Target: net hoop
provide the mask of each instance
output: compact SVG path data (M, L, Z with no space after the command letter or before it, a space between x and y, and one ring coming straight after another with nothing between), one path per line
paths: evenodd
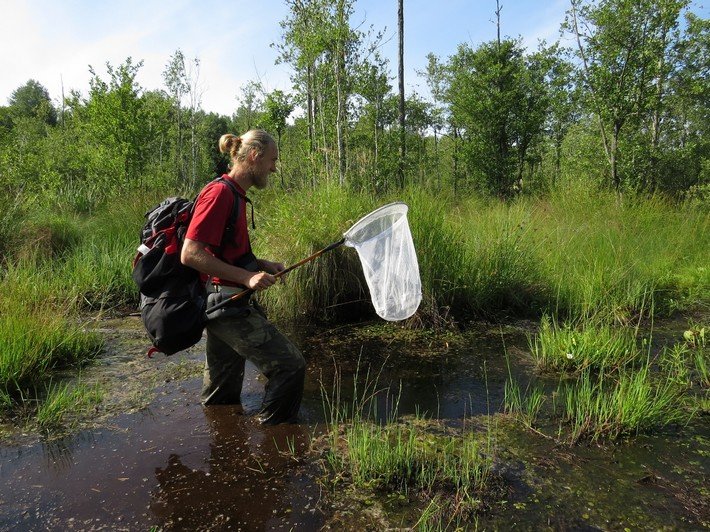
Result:
M408 206L403 202L398 201L382 206L362 217L349 228L343 235L345 239L344 245L351 247L362 244L372 239L381 237L386 231L392 231L394 227L406 221L406 217L408 210ZM395 221L380 231L371 234L367 232L362 233L375 221L386 216L396 217Z

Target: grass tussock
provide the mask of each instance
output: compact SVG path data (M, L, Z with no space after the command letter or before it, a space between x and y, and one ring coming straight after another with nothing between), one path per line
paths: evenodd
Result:
M537 367L543 370L578 372L588 368L615 368L624 366L638 359L643 354L638 344L635 330L617 327L593 319L582 321L576 324L558 324L555 318L546 315L542 318L538 332L528 337L529 346Z
M55 384L50 382L46 389L45 396L39 401L36 413L36 424L43 429L54 429L62 426L66 426L71 417L91 409L101 402L103 393L98 386L88 386L82 383L71 385L67 383Z
M689 408L684 387L673 381L653 378L649 364L636 368L622 370L610 379L603 370L595 373L588 369L583 371L573 384L563 383L558 390L558 403L562 421L569 425L571 442L575 442L583 438L595 441L602 439L614 439L661 428L673 424L687 424L694 413Z
M572 444L580 440L614 440L643 432L651 432L670 425L686 425L706 400L707 355L700 343L702 326L692 327L684 335L685 341L662 347L652 354L651 339L644 339L639 347L636 331L608 325L597 320L570 325L558 325L553 318L544 317L538 333L529 339L530 349L539 371L549 377L551 371L561 376L557 388L528 385L525 391L510 375L505 385L504 409L524 425L536 431L559 423L559 435Z
M85 332L80 326L50 312L40 313L36 312L31 314L13 313L3 313L0 317L0 388L6 397L15 396L25 388L36 384L49 377L55 369L72 365L80 365L97 354L101 349L103 344L100 336Z
M426 504L422 518L416 526L439 520L471 521L484 506L484 497L489 490L492 477L493 449L490 432L482 434L465 430L455 434L431 423L422 415L418 414L407 420L398 420L398 397L388 397L384 423L376 422L378 398L387 391L377 389L377 379L371 379L368 373L360 390L357 375L352 404L344 405L340 403L340 381L338 377L329 395L323 391L325 413L330 421L323 455L328 478L334 489L344 483L352 489L378 493L398 493ZM453 504L439 504L443 499Z

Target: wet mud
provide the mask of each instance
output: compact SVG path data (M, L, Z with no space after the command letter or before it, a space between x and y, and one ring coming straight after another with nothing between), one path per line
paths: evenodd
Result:
M355 382L368 374L378 380L380 412L386 412L396 391L401 416L424 412L452 427L461 427L465 420L483 426L482 419L492 416L496 454L495 473L503 488L477 525L485 529L561 530L700 529L709 527L710 426L707 416L697 418L691 426L612 445L563 446L520 427L502 413L503 387L509 372L523 384L533 374L525 341L535 324L521 323L513 327L479 325L464 334L410 332L396 327L370 324L333 329L287 331L301 347L309 363L300 424L265 428L253 418L262 398L264 381L248 363L241 406L203 407L199 401L203 344L175 357L145 360L146 343L134 318L99 323L109 343L105 354L84 377L104 383L108 391L103 410L70 435L51 439L7 439L0 447L0 530L27 529L76 530L261 530L374 529L403 526L395 512L385 516L387 505L351 494L324 494L321 467L309 444L325 422L322 394L331 392L336 374L346 402Z

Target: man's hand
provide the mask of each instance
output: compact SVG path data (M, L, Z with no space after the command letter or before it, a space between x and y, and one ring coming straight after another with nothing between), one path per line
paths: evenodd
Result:
M276 282L276 278L269 273L265 272L255 272L249 279L247 283L248 288L255 290L263 290L271 286Z
M279 262L274 262L263 259L259 259L258 262L260 268L266 272L275 275L281 272L287 268L283 263ZM283 280L285 276L281 278Z

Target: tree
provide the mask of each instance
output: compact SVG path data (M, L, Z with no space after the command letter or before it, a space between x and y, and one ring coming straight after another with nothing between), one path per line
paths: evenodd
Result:
M547 48L541 48L542 59L548 62L548 89L550 105L546 120L546 130L551 141L554 153L554 172L552 176L552 184L561 177L562 145L570 129L579 119L579 99L577 87L574 81L574 66L562 56L563 52L557 44Z
M371 132L372 165L370 173L375 183L380 183L380 167L379 163L380 149L380 141L385 124L384 115L385 99L391 90L387 68L387 60L381 57L380 53L375 52L372 60L366 60L360 63L357 67L354 92L364 99L364 103L360 109L360 119L366 123L366 130Z
M275 90L266 95L264 106L265 109L262 120L264 125L267 130L276 132L277 136L277 145L280 153L282 134L286 126L286 121L293 111L294 106L289 96L279 90ZM283 179L284 171L281 172L282 185L284 185Z
M174 164L174 170L180 180L184 179L186 173L184 165L183 148L184 143L183 138L183 110L182 101L184 96L188 90L188 85L184 54L179 48L170 58L163 73L163 78L174 109L174 121L173 125L174 147L172 153Z
M239 105L232 119L234 125L235 131L239 134L247 131L253 129L257 121L257 118L263 110L263 88L260 82L254 81L250 81L241 87L241 97L238 97Z
M611 186L619 192L624 180L620 168L623 141L631 139L635 146L641 146L645 138L650 140L649 145L657 148L661 133L660 128L668 77L671 71L669 67L669 37L676 25L681 12L688 2L684 0L602 0L596 4L585 0L572 0L564 28L574 36L577 44L577 54L581 62L580 75L585 91L586 103L598 120L600 134L609 165ZM634 152L634 146L628 146L627 151ZM629 173L627 180L636 179ZM639 174L636 164L633 174ZM624 133L627 129L629 133L624 139Z
M448 65L446 97L451 107L452 120L461 130L463 139L462 152L472 179L485 189L503 197L508 197L520 190L524 166L531 146L540 140L548 104L548 98L545 86L545 63L536 55L525 56L519 41L507 39L500 42L494 41L482 44L475 51L467 45L460 45L457 53L450 60Z
M279 60L291 62L295 73L293 80L302 100L307 100L309 120L309 131L315 152L324 158L326 175L331 176L330 153L335 152L337 156L338 183L344 184L347 165L346 138L349 124L349 99L352 95L354 68L359 59L358 51L364 37L361 31L350 28L350 21L353 11L354 0L289 0L290 14L281 24L284 29L283 40L278 47L281 54Z
M147 152L148 141L147 134L150 129L147 124L147 116L144 110L144 102L141 97L142 89L135 80L142 65L142 60L135 64L130 57L116 68L107 62L108 80L102 79L93 68L88 67L91 74L89 98L80 103L79 98L75 98L74 105L75 116L74 127L78 127L84 140L89 169L89 176L97 183L103 183L107 190L140 182L143 176L143 170L148 161Z
M56 110L53 106L47 89L38 82L34 80L30 79L26 84L14 90L8 102L11 115L17 118L35 118L44 122L49 125L56 125L57 121L57 114Z

